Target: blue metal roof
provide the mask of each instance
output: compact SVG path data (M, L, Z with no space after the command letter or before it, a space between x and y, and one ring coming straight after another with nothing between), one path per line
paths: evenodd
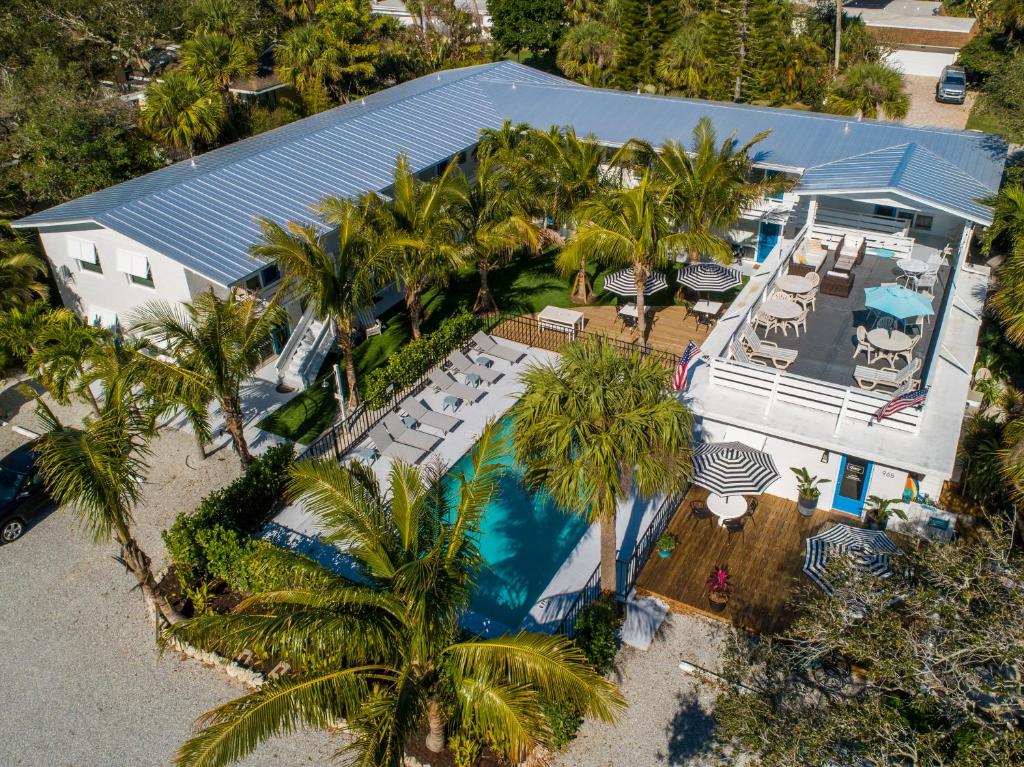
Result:
M801 177L798 190L827 194L893 192L926 203L984 225L992 223L992 209L977 201L991 195L992 191L935 153L915 143L908 143L831 162L807 170Z
M475 143L482 127L499 127L505 118L543 128L553 125L572 125L580 135L591 133L612 145L635 137L659 144L670 138L686 142L700 116L709 116L722 138L734 132L741 141L765 129L773 132L760 146L759 162L800 170L913 142L949 165L941 179L927 178L934 203L963 198L958 186L965 178L991 194L998 189L1006 147L992 135L847 119L810 113L590 89L510 61L432 74L280 128L185 161L16 221L18 228L94 221L148 246L217 283L230 285L261 267L247 252L258 236L257 215L281 222L315 220L310 208L327 195L352 195L388 187L397 155L407 153L414 171L431 167Z

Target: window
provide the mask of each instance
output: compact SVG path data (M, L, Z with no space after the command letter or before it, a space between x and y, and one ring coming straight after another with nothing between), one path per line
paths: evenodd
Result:
M102 273L102 268L99 261L95 243L89 241L76 238L69 238L69 257L77 261L82 270L98 273Z
M929 215L918 214L915 218L914 223L914 228L927 231L932 229L934 219L933 216Z
M246 279L243 284L244 288L252 292L257 292L262 289L270 286L281 280L281 275L279 267L275 264L271 264Z
M118 249L117 254L117 270L126 274L132 284L153 288L154 286L148 258L144 255Z
M894 218L896 213L896 209L889 206L885 206L875 205L875 215L881 217L890 218Z

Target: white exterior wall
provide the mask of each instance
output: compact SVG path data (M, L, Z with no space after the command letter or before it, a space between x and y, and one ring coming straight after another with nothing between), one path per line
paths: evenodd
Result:
M911 228L908 236L925 235L934 235L958 238L964 222L960 217L900 198L885 199L880 197L872 198L866 195L857 196L851 194L846 197L818 196L819 211L833 210L861 214L873 214L875 205L884 205L917 212L934 217L931 230L924 231Z
M156 299L172 302L190 301L197 294L212 287L219 293L225 292L223 286L218 286L163 255L112 230L95 226L49 227L39 232L43 247L50 262L63 303L88 322L98 308L115 313L122 320L139 306ZM119 249L142 255L148 259L154 287L134 284L126 273L118 271L117 254ZM83 268L80 262L69 254L74 239L94 242L102 273L94 273Z
M797 479L790 469L803 467L813 476L828 480L828 484L822 486L818 509L831 510L843 457L840 453L827 451L823 448L766 435L758 432L704 419L701 424L701 439L708 442L738 441L764 451L771 455L781 476L768 490L768 494L797 501ZM874 495L884 498L901 498L909 472L897 467L885 466L875 463L872 467L865 498ZM938 498L943 478L935 478L933 491L926 477L921 484L921 491ZM822 463L822 455L828 452L827 462Z

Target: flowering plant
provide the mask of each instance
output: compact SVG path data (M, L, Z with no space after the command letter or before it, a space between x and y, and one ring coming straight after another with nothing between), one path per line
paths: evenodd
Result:
M726 566L718 566L713 568L707 580L706 585L710 595L714 596L723 597L728 596L729 592L729 573Z

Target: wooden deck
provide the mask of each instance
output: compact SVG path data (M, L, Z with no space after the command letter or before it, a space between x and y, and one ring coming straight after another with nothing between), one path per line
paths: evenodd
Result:
M653 314L653 324L649 327L647 344L653 348L670 352L676 355L681 354L691 339L699 345L708 335L707 326L697 326L696 315L687 316L687 310L684 306L654 307ZM585 315L585 332L605 335L632 344L640 343L639 330L626 328L619 319L616 306L581 306L572 307Z
M831 521L853 522L849 516L820 511L808 519L800 515L794 501L768 495L760 495L758 507L741 533L729 536L716 519L696 519L690 515L690 501L705 499L708 491L695 487L688 494L666 530L679 538L679 544L668 558L661 558L655 553L641 572L637 582L637 592L658 596L678 612L698 612L761 633L775 633L785 629L796 616L789 604L800 581L806 580L801 571L804 554L804 539ZM727 606L721 613L711 610L705 586L708 575L717 565L726 565L730 573L731 595Z

